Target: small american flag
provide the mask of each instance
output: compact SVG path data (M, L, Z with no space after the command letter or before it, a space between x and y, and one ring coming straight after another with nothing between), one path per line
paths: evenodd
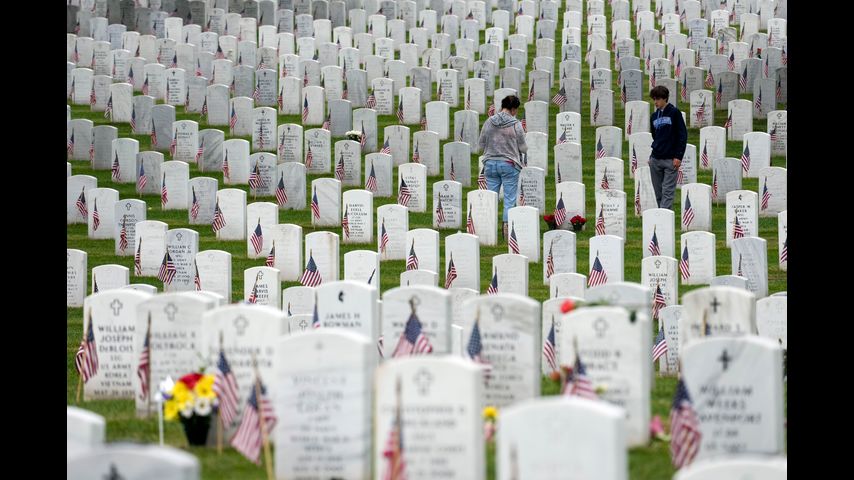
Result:
M759 93L754 102L754 108L759 111L761 111L762 105L762 92L760 87Z
M680 90L681 100L686 101L688 96L687 85L687 74L683 79Z
M170 155L175 156L177 149L177 129L173 132L172 139L169 146Z
M200 209L200 204L195 193L194 186L192 189L192 200L190 212L192 218L195 220L197 219Z
M775 92L777 101L782 101L783 92L782 91L782 84L780 78L778 78L776 84L776 88Z
M331 129L331 110L327 115L321 127L322 129L329 130Z
M99 363L93 327L93 322L90 309L89 319L89 323L84 336L78 349L75 356L75 361L78 372L82 378L84 383L97 374L99 367Z
M363 123L361 127L360 144L361 148L365 149L364 148L366 145L368 137Z
M165 173L164 173L162 178L161 197L161 204L164 209L166 205L168 202L168 193L167 186L165 180Z
M377 191L377 180L374 165L371 161L371 167L369 175L367 179L365 188L369 191L376 193Z
M743 70L742 75L739 76L739 83L740 87L744 92L747 88L747 67L745 64L745 68Z
M265 266L273 268L275 267L275 243L274 241L270 251L267 256L265 263Z
M381 253L385 252L390 240L388 233L385 227L384 218L383 219L381 225L380 245L380 249Z
M256 464L260 464L260 454L265 436L261 429L261 418L263 418L266 432L266 439L271 434L277 422L277 418L272 404L266 396L266 389L262 383L260 378L256 378L255 386L252 390L243 413L243 418L237 430L231 440L231 445L248 459ZM257 396L258 391L262 392L260 402Z
M677 171L677 179L676 181L677 185L683 185L684 183L684 179L683 164L680 163L680 165Z
M177 53L175 53L170 64L169 68L177 68Z
M527 101L533 101L535 97L535 81L532 81L529 89L529 93L527 99Z
M171 256L167 250L164 256L158 275L158 279L162 281L166 284L171 284L177 272L176 268Z
M680 56L677 60L677 63L675 67L675 77L679 77L682 71L681 57Z
M595 124L598 120L600 110L599 103L599 99L597 98L593 114L593 121Z
M632 147L632 151L631 162L630 166L632 174L634 174L638 167L638 158L636 152L634 144Z
M562 178L560 168L560 162L557 162L557 167L556 165L557 170L556 174L557 178L557 184L562 183Z
M466 110L471 110L471 100L470 96L471 92L470 90L466 92L465 106L464 104L465 111Z
M137 370L137 374L140 381L141 390L141 394L140 398L145 399L149 398L149 382L151 366L150 364L151 350L150 344L151 332L151 314L149 313L148 323L141 354Z
M153 147L154 149L158 142L157 143L156 125L152 119L150 126L151 126L151 131L150 136L151 142L150 142L152 149ZM93 151L93 150L90 146L90 155Z
M742 154L741 159L742 166L745 173L749 171L750 167L750 158L749 143L745 143L745 147Z
M230 171L228 159L228 150L226 150L222 168L223 172L224 178L230 179Z
M84 218L88 216L88 210L86 202L85 191L85 187L81 190L81 194L78 197L76 201L76 207L78 211Z
M482 353L483 348L481 335L479 325L479 318L476 318L469 341L467 345L467 352L470 358L475 362L481 364L488 365L488 362L483 358ZM489 294L497 293L497 287L496 291Z
M565 86L561 86L560 90L557 93L552 99L552 102L560 107L562 107L567 101Z
M650 77L650 85L651 87L655 87L656 85L657 76L656 71L654 68Z
M390 139L386 138L383 145L381 150L380 153L387 154L391 155L391 150L389 140Z
M197 63L195 71L195 75L196 77L200 77L204 75L203 74L199 59L197 59Z
M310 258L300 279L300 283L305 286L314 287L322 283L322 279L321 275L313 258L313 255L310 250Z
M479 191L480 190L486 190L488 189L485 174L485 164L481 169L478 176L477 181Z
M90 92L90 105L95 105L97 102L97 98L95 89L94 85L94 81Z
M769 77L769 59L767 56L764 63L763 71L766 78Z
M555 222L557 227L561 227L564 223L566 219L566 211L564 202L562 198L562 193L561 193L558 201L555 208L554 212Z
M312 324L312 328L319 328L322 326L320 320L320 318L318 310L318 303L315 295L315 300L313 309Z
M231 110L229 124L229 125L232 130L235 126L237 122L237 116L236 111L234 107L234 105L232 105Z
M406 480L406 463L403 455L404 449L402 430L402 424L400 400L400 381L398 378L397 389L397 403L393 423L383 453L387 463L384 470L382 480ZM383 337L381 335L379 345L381 346Z
M150 86L149 83L149 79L147 74L146 73L142 87L142 94L144 95L148 95Z
M111 177L114 182L118 182L121 176L121 172L118 155L117 151L116 151L113 163L111 167Z
M620 95L621 101L624 105L626 103L627 99L627 91L626 86L627 85L623 84ZM591 85L592 87L592 82Z
M682 222L686 228L690 227L695 215L690 200L690 196L686 192L686 200L683 213L683 217Z
M671 451L672 463L676 468L680 468L691 463L699 450L701 442L700 422L694 409L686 386L683 379L679 379L670 415L671 433Z
M400 123L404 123L404 115L402 97L399 101L398 106L396 113L398 120Z
M313 160L313 153L310 145L309 144L305 160L305 167L307 168L311 168Z
M132 106L132 110L131 114L130 123L131 130L136 133L136 121L135 106Z
M456 176L454 162L452 157L450 160L450 169L449 173L451 181L455 181L456 180Z
M371 94L367 97L366 104L366 108L374 109L376 106L377 101L376 98L375 92L372 88Z
M654 228L654 232L648 245L648 249L652 255L661 255L659 243L657 237L656 228Z
M520 254L520 249L515 231L515 222L511 222L511 232L509 237L508 246L511 253L516 254Z
M304 98L302 114L302 121L305 122L308 120L309 112L309 104L307 100L307 96L304 97Z
M399 187L398 199L398 204L408 207L409 199L410 201L411 194L407 185L404 178L401 176Z
M312 212L313 217L316 221L320 219L320 214L319 201L316 192L315 188L312 198L310 207Z
M256 161L255 166L251 172L249 178L249 184L250 188L256 189L260 187L262 183L261 178L259 167L259 163L260 162Z
M440 226L446 221L443 205L442 207L441 197L438 198L438 203L435 212L436 213L437 225Z
M604 206L600 207L600 212L597 218L597 223L596 221L595 229L596 235L605 235L606 233L605 227L604 212Z
M75 142L74 137L74 132L72 128L72 132L71 135L67 141L67 153L70 157L73 153L74 145Z
M765 210L769 207L768 206L771 196L771 194L767 186L767 179L766 179L763 185L763 190L761 204L761 210Z
M554 240L552 240L550 246L546 262L547 269L546 274L547 278L549 278L553 275L555 270L554 265L553 248Z
M407 271L412 270L417 270L419 266L419 260L414 250L414 239L413 239L408 257L407 256L406 269Z
M660 288L660 284L657 284L653 297L652 317L655 319L659 318L659 314L661 309L667 306L665 297Z
M629 137L632 133L633 127L633 111L630 111L630 114L629 119L626 126L627 132L626 132Z
M423 332L421 323L414 310L410 316L395 348L392 355L393 358L430 353L434 350L428 338Z
M700 108L698 108L696 113L695 115L697 119L697 123L703 123L706 117L706 99L707 98L703 97L703 103L700 104Z
M549 333L543 345L543 352L550 367L555 372L558 368L555 352L556 346L555 336L554 315L552 315L552 320Z
M713 172L712 194L712 199L717 199L718 195L718 183L716 173L714 170Z
M275 195L277 202L280 207L284 207L288 202L288 198L286 193L285 188L283 177L283 171L282 174L275 190Z
M735 59L734 50L733 50L728 58L727 62L728 70L730 71L734 71L735 69Z
M467 217L466 229L468 234L476 235L476 233L471 212L472 214L472 209L471 205L469 205L469 209Z
M135 253L134 262L134 270L136 276L142 276L141 261L141 246L142 238L138 236L137 241L137 249Z
M97 280L94 274L93 275L93 292L91 293L95 294L99 292L99 289L97 284Z
M218 199L217 200L215 207L214 215L212 223L212 227L214 234L226 226L226 222L224 218L223 212L219 206Z
M307 68L304 68L303 84L303 88L304 87L308 86L309 82L309 78Z
M487 290L487 294L490 295L498 294L499 293L498 286L498 282L497 271L495 268L494 271L493 276Z
M596 151L596 157L594 158L602 158L606 156L606 152L603 145L601 141L601 137L597 140Z
M453 282L457 277L457 272L454 263L452 253L448 266L444 288L447 289L451 288Z
M716 92L715 101L716 105L720 105L722 101L722 83L720 80L718 83L718 88Z
M567 382L564 388L563 394L567 396L576 396L593 400L597 400L598 396L596 393L591 380L587 375L585 366L581 360L576 347L576 353L574 365L572 371L568 377Z
M110 95L104 112L104 118L109 118L111 122L113 118L113 99L112 95Z
M256 84L256 85L253 91L252 97L256 103L261 101L261 95L260 86Z
M235 375L226 358L224 351L221 346L216 366L216 372L214 377L213 390L217 395L219 402L219 412L222 422L225 427L232 425L237 416L239 390Z
M780 253L780 263L785 262L787 262L787 237L784 241L783 246Z
M525 195L523 186L521 186L520 191L520 193L518 203L519 206L525 206L526 204Z
M420 163L419 145L416 141L415 147L413 151L412 158L412 162L415 163Z
M195 291L201 291L202 289L201 280L197 264L193 265L195 266L194 283Z
M75 43L74 50L72 54L72 61L75 63L79 62L80 57L78 47L76 41ZM79 20L78 22L78 32L79 30Z
M739 221L738 216L736 215L733 228L733 238L735 239L744 237L744 230L742 226Z
M123 216L122 223L122 227L120 232L120 236L119 249L123 252L125 251L128 245L127 233L126 226L126 216Z
M602 179L600 183L600 187L603 189L609 189L609 183L607 175L607 167L606 167L603 173Z
M683 282L688 280L690 278L690 274L689 255L686 241L686 244L683 248L683 250L679 266L681 275Z
M654 342L652 353L652 361L655 362L668 351L667 344L663 328L660 328Z
M588 278L588 287L600 285L607 283L607 275L604 269L602 264L599 259L598 250L595 259Z
M349 225L348 206L350 205L345 205L345 209L341 224L343 229L344 236L348 239L350 236Z
M706 78L705 76L704 86L708 88L712 88L714 85L714 77L710 69L707 73Z
M254 249L255 255L257 255L261 252L263 245L263 234L262 229L260 223L260 217L255 228L250 237L250 242Z

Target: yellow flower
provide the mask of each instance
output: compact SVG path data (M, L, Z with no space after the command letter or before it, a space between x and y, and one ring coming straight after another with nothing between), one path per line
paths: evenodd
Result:
M179 408L179 403L174 400L169 400L164 403L164 416L165 420L170 421L176 419L178 414Z
M175 383L171 394L175 397L182 397L187 398L185 397L191 393L184 382L179 381Z
M483 413L483 417L486 419L495 420L499 411L493 406L488 406L484 408Z
M212 399L216 397L216 395L212 388L213 387L214 377L210 375L206 375L198 381L194 387L194 391L197 396L208 399Z

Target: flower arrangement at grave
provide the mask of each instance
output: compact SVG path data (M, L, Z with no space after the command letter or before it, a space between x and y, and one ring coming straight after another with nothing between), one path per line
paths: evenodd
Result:
M347 131L345 135L348 140L358 141L357 142L361 141L362 132L361 131L351 130L352 131Z
M543 220L547 223L549 230L555 230L557 227L555 216L551 214L547 214L549 215L543 215Z
M580 231L583 227L587 220L583 217L579 215L574 215L570 220L570 222L574 231Z
M498 413L498 409L493 406L488 406L483 409L484 425L484 437L487 442L494 442L495 438L496 426L496 422Z
M190 445L205 445L213 411L218 404L217 396L213 389L214 379L213 375L194 372L183 376L169 388L160 392L163 396L163 411L165 420L170 421L179 419L182 423Z

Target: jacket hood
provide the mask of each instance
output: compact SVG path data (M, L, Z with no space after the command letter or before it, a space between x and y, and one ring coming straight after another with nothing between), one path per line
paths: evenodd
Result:
M519 120L507 113L502 111L494 115L489 119L496 128L502 128L510 126L519 121Z

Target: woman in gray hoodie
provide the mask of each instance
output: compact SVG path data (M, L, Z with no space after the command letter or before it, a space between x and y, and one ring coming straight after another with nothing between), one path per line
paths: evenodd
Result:
M479 140L479 144L484 157L484 174L486 178L487 188L498 193L502 185L504 191L503 230L504 239L507 237L508 210L516 205L516 196L519 173L523 166L521 157L527 150L524 131L519 120L515 118L520 104L519 98L513 94L502 99L500 112L488 118L483 127Z

